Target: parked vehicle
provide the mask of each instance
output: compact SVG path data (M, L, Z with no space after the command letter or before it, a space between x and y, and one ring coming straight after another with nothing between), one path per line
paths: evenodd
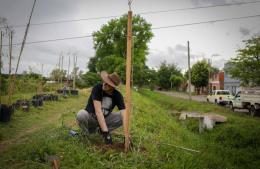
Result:
M239 92L235 95L235 97L230 99L229 105L232 110L234 111L234 109L248 109L251 115L252 116L253 116L257 113L260 113L260 87L256 87L258 88L244 88Z
M229 90L213 90L207 97L207 102L218 104L225 105L229 104L230 98L232 98L233 97L230 92Z

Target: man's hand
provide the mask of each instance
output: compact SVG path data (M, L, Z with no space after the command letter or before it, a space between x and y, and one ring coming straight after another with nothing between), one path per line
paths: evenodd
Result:
M107 145L112 145L113 144L111 135L110 135L108 131L106 132L102 132L102 135L104 140Z

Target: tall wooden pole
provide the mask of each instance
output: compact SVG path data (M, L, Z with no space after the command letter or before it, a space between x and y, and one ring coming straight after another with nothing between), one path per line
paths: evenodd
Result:
M61 59L61 83L63 83L63 66L64 56L62 54Z
M61 69L61 54L59 57L59 61L58 65L59 69L58 67L59 71L58 78L58 83L60 83L60 79Z
M19 54L17 63L14 75L11 79L11 75L10 78L9 78L11 82L8 89L8 106L10 106L12 101L12 96L14 92L16 77L16 75L18 71L20 61L21 57L25 44L27 36L29 29L30 24L32 16L36 2L36 0L34 0L34 1L30 15L28 23L26 27L25 32L22 43L21 48Z
M126 110L124 118L124 125L125 143L125 151L127 152L129 149L130 143L129 132L129 128L131 109L131 63L132 45L132 12L130 9L128 12L128 19L127 38L127 50L126 69Z
M69 57L69 61L67 75L67 84L69 87L69 78L70 74L69 76L70 66L70 55Z
M9 34L9 77L11 75L12 63L12 42L13 36L13 32L12 30Z
M2 78L2 73L1 75L2 71L1 73L2 67L2 30L0 33L1 33L0 36L0 105L2 103L1 96L1 92L2 80L1 82Z
M74 63L73 76L73 89L75 89L76 73L77 73L76 70L77 60L77 56L74 56Z
M189 78L189 99L191 102L191 77L190 64L190 50L189 41L187 42L188 46L188 64Z
M43 78L43 72L44 64L41 64L41 74Z

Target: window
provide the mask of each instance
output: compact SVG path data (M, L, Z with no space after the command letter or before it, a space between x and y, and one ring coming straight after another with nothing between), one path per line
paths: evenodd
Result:
M217 94L220 95L230 95L230 92L228 91L218 91Z

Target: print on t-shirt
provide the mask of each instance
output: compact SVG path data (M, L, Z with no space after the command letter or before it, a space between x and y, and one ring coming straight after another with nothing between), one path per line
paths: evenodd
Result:
M112 108L112 98L108 97L103 97L102 100L102 111L104 115L105 116L106 116L111 112Z

